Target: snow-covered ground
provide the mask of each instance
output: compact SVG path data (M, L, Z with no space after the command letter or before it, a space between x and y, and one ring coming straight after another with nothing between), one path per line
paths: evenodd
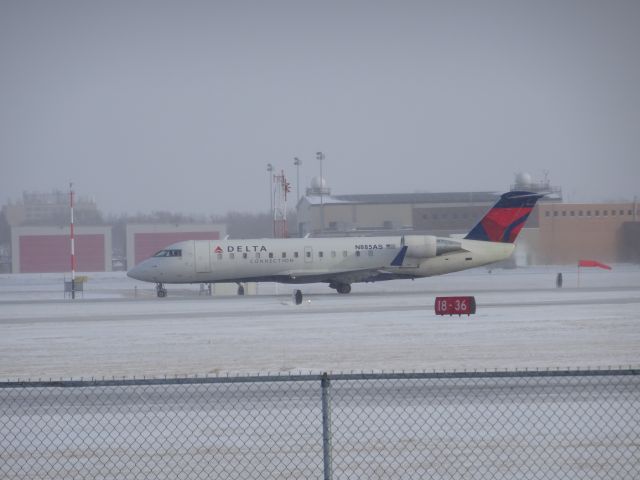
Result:
M640 266L618 265L611 271L583 269L578 277L576 267L478 270L413 281L399 281L354 285L351 295L337 295L324 284L300 286L305 294L304 304L297 306L291 300L292 285L259 284L256 296L199 296L199 286L169 286L169 298L156 299L152 285L128 279L123 272L90 274L82 297L73 301L63 298L63 275L0 275L0 379L105 377L277 372L361 371L542 368L640 365ZM477 315L469 317L437 317L433 311L435 295L474 294L478 305ZM565 288L555 289L556 273L563 272Z

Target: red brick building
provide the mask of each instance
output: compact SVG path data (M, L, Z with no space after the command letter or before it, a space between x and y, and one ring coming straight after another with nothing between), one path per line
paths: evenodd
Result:
M640 220L640 207L633 203L604 203L592 204L542 203L537 206L538 228L536 244L532 245L533 263L540 264L572 264L581 259L594 259L605 262L621 262L630 260L622 256L625 226Z

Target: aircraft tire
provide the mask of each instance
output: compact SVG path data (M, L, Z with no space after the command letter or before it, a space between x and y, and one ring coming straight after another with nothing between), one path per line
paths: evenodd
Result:
M337 292L340 294L347 294L351 292L351 285L349 284L341 284L337 286Z

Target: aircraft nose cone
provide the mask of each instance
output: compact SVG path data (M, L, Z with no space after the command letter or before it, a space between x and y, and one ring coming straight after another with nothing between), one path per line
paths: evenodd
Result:
M145 274L144 276L145 269L143 268L139 265L137 265L127 271L127 276L134 279L144 281L145 279Z

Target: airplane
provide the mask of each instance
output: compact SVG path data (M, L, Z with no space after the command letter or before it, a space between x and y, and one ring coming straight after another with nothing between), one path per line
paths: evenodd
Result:
M511 191L501 195L497 202L467 235L460 239L427 235L402 235L379 237L355 237L279 238L245 240L188 240L174 243L134 267L126 273L131 278L156 284L157 297L167 296L166 284L217 283L238 283L238 295L244 295L243 282L274 282L293 284L324 282L341 294L349 294L353 283L429 277L486 265L509 258L515 247L515 240L536 203L544 194L522 191Z

